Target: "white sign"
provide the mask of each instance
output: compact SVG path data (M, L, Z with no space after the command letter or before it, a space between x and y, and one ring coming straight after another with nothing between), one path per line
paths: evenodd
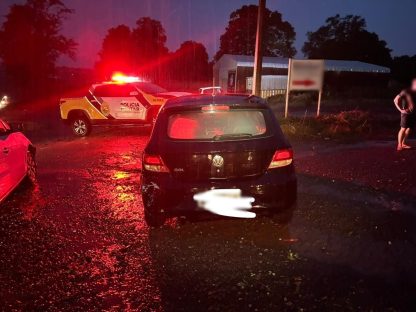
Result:
M289 97L290 91L319 91L318 99L317 116L321 115L320 114L320 108L321 104L323 83L325 66L323 60L299 60L289 59L288 74L287 90L286 94L285 115L286 119L288 115Z
M323 85L324 67L324 60L296 60L292 59L290 63L289 74L289 90L309 91L313 91L315 90L320 91Z

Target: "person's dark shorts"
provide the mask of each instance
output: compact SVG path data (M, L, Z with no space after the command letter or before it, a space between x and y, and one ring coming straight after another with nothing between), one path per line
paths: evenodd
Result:
M413 114L401 114L401 120L400 124L401 128L414 128L416 123L416 118L415 114L411 113Z

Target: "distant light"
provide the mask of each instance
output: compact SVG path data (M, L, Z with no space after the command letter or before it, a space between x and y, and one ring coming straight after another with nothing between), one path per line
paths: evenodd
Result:
M139 82L142 80L138 77L134 76L127 76L121 73L115 73L114 75L113 73L112 80L113 82L122 83L130 83Z

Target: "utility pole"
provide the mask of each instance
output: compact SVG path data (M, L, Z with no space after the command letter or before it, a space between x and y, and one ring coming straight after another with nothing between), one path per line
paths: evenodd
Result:
M264 13L266 5L266 0L259 0L258 10L257 25L256 41L255 52L254 71L253 76L253 94L257 96L261 96L261 88L262 66L262 57L263 25Z

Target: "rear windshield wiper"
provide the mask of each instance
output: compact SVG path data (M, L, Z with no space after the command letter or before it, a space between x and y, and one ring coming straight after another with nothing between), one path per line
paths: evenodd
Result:
M246 138L252 137L253 135L249 133L239 133L235 134L228 134L216 135L212 138L215 140L233 139Z

